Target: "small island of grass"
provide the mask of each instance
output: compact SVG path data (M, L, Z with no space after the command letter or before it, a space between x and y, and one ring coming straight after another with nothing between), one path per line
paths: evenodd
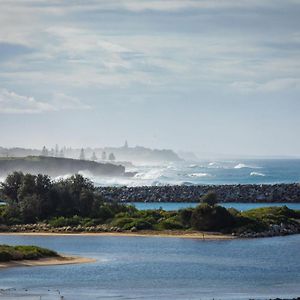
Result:
M96 260L88 258L77 257L69 256L63 256L52 250L36 246L28 245L20 245L16 246L2 245L0 243L0 269L9 267L32 266L60 265L65 264L72 264L92 262Z
M21 246L23 245L18 246L0 245L0 262L18 261L23 260L35 260L43 258L47 258L60 257L60 255L56 252L52 250L47 249L36 246Z

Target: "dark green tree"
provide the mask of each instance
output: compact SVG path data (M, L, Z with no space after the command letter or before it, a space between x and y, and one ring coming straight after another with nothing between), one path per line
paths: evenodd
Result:
M216 193L211 191L212 192L209 192L201 197L200 201L201 203L205 203L209 205L210 206L215 206L218 202L218 198Z
M231 227L234 223L234 218L224 207L218 206L211 206L205 203L204 203L197 206L192 213L191 222L192 227L198 230L211 231L217 231Z

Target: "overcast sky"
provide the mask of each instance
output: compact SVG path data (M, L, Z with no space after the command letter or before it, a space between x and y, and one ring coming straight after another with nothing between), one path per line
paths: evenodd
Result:
M66 1L56 0L0 0L0 146L42 147L56 144L76 147L91 146L122 145L126 138L131 146L138 144L154 148L167 148L213 153L257 155L300 155L300 1L296 0L186 0L162 1L146 0L103 1L89 0Z

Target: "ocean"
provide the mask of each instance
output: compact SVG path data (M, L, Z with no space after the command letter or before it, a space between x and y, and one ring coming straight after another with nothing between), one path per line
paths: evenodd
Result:
M300 182L300 159L271 159L265 160L260 159L258 160L238 160L216 161L206 161L195 163L180 162L178 163L168 163L161 165L157 165L137 166L125 169L128 171L137 173L134 177L112 178L104 178L94 177L87 172L83 171L81 173L93 180L96 185L127 186L160 185L184 185L207 184L263 184L286 183L291 183Z

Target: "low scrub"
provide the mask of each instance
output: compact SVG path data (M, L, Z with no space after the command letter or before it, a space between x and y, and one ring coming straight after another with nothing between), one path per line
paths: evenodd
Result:
M0 261L3 262L7 262L13 260L22 260L27 259L32 260L42 258L51 257L55 257L59 256L56 252L48 249L35 246L16 246L0 245Z

